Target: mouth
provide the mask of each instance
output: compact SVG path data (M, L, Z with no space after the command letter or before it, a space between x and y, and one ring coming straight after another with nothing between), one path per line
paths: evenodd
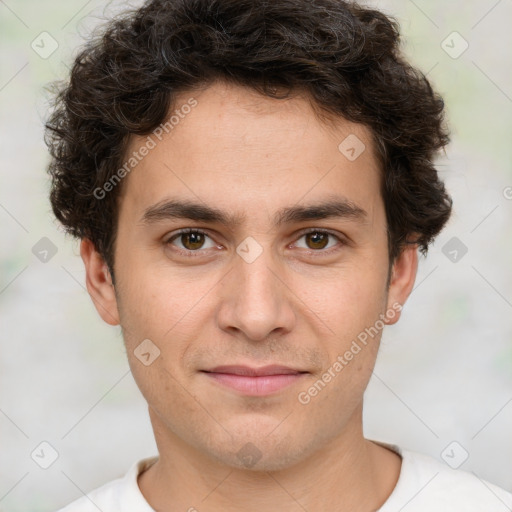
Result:
M309 372L284 366L272 365L257 368L253 367L238 365L226 365L224 366L218 366L209 370L201 370L204 374L218 384L236 391L248 396L263 396L275 393L299 381Z

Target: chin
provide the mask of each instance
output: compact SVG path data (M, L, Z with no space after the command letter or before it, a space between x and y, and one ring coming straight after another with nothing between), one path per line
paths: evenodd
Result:
M232 435L218 444L210 445L207 449L212 457L217 461L232 468L257 472L279 471L289 468L307 458L315 449L314 439L301 439L296 428L290 431L291 422L287 429L280 425L282 420L278 421L267 416L263 422L255 419L237 425L237 428L226 428Z

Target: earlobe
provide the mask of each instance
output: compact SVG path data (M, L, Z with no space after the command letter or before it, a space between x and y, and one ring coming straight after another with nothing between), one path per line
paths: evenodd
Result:
M393 310L394 314L387 316L386 323L389 325L396 323L400 317L401 310L412 290L415 282L418 264L418 246L415 244L405 246L395 260L393 264L388 293L387 311Z
M110 273L107 265L102 257L97 251L93 243L88 238L82 238L80 246L80 254L84 263L86 274L86 283L87 289L96 308L102 319L107 323L111 325L120 325L119 316L115 292Z

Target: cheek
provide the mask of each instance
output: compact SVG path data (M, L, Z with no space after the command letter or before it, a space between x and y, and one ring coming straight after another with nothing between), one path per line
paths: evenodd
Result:
M382 266L377 266L341 271L331 277L329 286L320 286L315 293L309 292L304 301L316 313L310 317L316 319L316 324L326 326L318 340L326 356L324 366L321 373L317 375L312 387L301 390L306 393L305 400L311 400L315 407L329 415L329 410L350 410L358 404L371 376L377 355L380 339L384 325L380 316L385 310L387 293L385 288L386 274ZM332 418L334 425L344 418Z
M191 306L182 293L178 296L174 287L166 286L165 282L159 281L147 274L132 272L132 278L120 282L118 302L125 346L130 367L134 378L141 392L151 406L157 411L178 410L189 412L190 398L183 390L182 360L187 349L186 341L191 336L185 331L198 323Z
M185 364L187 353L196 340L201 340L201 332L207 320L213 314L206 295L213 285L208 278L207 284L200 279L194 282L182 276L178 279L176 269L166 275L150 266L142 265L138 268L133 261L129 276L124 275L118 286L118 303L126 350L134 376L144 394L157 390L157 382L162 382L158 387L179 388L181 382L188 377L188 370ZM148 369L144 365L145 360L155 357L154 361ZM142 356L149 352L151 356Z
M313 275L304 275L296 282L294 291L295 295L301 299L298 303L302 303L303 313L311 318L311 322L316 316L316 324L323 324L331 335L336 336L341 339L357 335L359 331L374 324L386 303L387 296L386 289L386 279L387 275L382 266L375 265L369 268L353 265L349 268L338 268L329 273L324 272Z
M301 390L297 398L300 403L318 412L318 416L333 424L338 426L349 418L354 410L360 403L373 371L378 351L381 331L373 331L355 328L350 329L355 334L351 336L347 325L342 336L331 339L327 348L329 355L327 364Z
M127 260L123 262L125 271L120 273L118 286L119 304L121 323L126 329L129 336L132 331L139 336L158 339L162 338L182 318L186 315L193 305L193 299L198 290L190 283L184 282L183 278L176 277L164 272L147 262L141 257L134 261Z

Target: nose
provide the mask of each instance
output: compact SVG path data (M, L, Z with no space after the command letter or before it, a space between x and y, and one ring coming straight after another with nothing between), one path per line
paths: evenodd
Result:
M270 248L265 247L259 256L253 261L245 259L237 254L234 259L233 267L221 282L220 292L220 302L217 314L217 320L219 328L236 335L242 335L248 340L255 341L263 341L278 333L282 335L292 331L296 321L296 317L293 305L293 292L287 285L285 271L280 263L273 258Z

